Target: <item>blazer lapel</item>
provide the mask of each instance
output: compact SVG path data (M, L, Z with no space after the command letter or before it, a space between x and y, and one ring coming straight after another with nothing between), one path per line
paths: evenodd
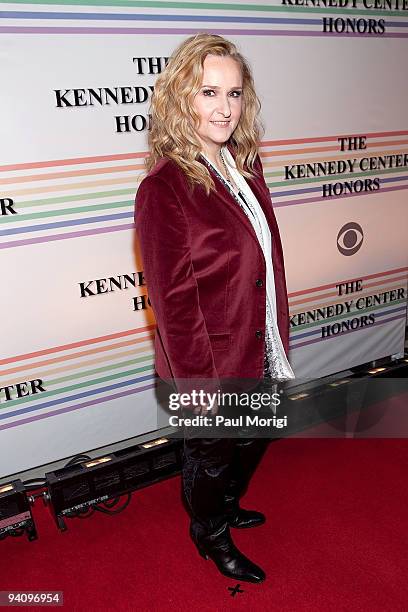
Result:
M245 212L222 182L214 170L210 167L206 165L215 180L214 180L216 191L214 195L220 199L224 206L227 206L229 209L244 226L255 242L263 257L263 252L254 229ZM264 212L269 224L270 222L270 216L266 213L265 195L257 184L257 179L252 179L250 180L246 179L259 202Z
M273 238L279 237L279 232L274 211L273 208L269 189L265 181L263 175L262 178L258 178L254 177L250 179L246 178L246 180L258 201L264 213L270 229ZM233 150L227 145L232 156L234 157ZM260 172L262 172L262 168L260 168Z
M254 178L249 179L247 177L246 180L258 201L264 213L269 226L274 237L277 229L277 225L275 215L273 210L271 198L268 186L260 179Z

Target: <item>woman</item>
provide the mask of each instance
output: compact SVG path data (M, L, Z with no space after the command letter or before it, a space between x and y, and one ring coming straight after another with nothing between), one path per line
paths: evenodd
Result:
M217 35L199 34L186 39L175 51L156 82L151 106L152 128L149 136L150 154L146 161L148 173L142 180L136 196L135 219L150 302L157 322L155 341L155 367L159 377L182 392L200 389L206 393L218 391L228 381L245 389L265 380L286 380L295 377L288 361L289 317L282 247L257 147L260 139L259 103L248 63L232 43ZM186 433L184 441L183 488L192 515L190 533L202 556L212 559L223 574L241 580L259 582L265 579L264 571L239 551L231 540L230 527L247 528L262 524L266 520L262 513L240 509L239 502L265 446L265 439L197 438ZM189 407L198 415L214 414L219 409L204 402Z

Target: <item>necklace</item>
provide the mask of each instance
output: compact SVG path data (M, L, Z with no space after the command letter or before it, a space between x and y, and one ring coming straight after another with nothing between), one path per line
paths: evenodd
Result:
M220 157L227 176L227 181L229 182L231 186L236 188L237 186L234 181L233 181L229 171L226 163L221 149L220 150ZM241 190L237 189L238 195L240 195L240 191Z
M252 206L251 206L241 190L237 186L237 193L235 190L232 183L231 176L228 170L227 165L220 150L220 156L223 162L227 176L230 178L227 180L215 165L203 154L200 154L206 165L214 170L228 190L244 211L247 217L250 213L255 220L256 216Z
M231 189L234 184L237 189L237 193L242 202L240 202L241 206L243 201L247 212L248 210L254 219L256 219L256 215L252 207L249 203L243 192L239 187L237 183L232 181L232 178L223 155L222 150L220 150L220 156L222 161L228 178L228 182L231 184Z

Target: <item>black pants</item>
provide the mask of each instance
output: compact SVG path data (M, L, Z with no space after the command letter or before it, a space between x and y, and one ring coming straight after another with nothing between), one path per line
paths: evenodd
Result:
M227 525L228 513L233 507L237 507L239 499L246 491L251 478L270 440L266 438L242 437L205 438L195 436L193 430L184 427L184 438L182 474L183 493L191 514L191 529L197 535L207 535L215 532Z

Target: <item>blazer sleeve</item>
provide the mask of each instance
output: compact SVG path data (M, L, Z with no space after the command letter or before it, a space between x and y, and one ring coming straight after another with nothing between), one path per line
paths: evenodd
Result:
M136 231L140 245L145 277L150 301L177 390L181 393L200 388L212 392L219 388L219 379L214 361L212 349L203 314L199 302L198 288L192 263L188 224L178 198L172 186L160 177L155 175L145 177L139 186L135 201L135 217Z

